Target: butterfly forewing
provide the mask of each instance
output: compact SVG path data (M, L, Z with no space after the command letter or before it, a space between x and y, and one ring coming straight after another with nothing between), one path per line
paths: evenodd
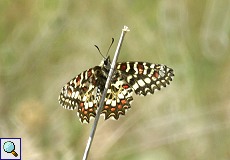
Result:
M174 75L172 69L164 65L158 64L153 64L145 62L126 62L122 63L118 63L117 66L117 71L120 72L121 76L127 81L127 83L131 85L134 91L137 95L141 95L145 96L148 94L153 94L155 90L159 90L163 87L166 87L166 85L169 85L171 80Z
M104 103L103 109L101 114L104 115L105 119L113 118L114 119L119 119L120 115L125 115L127 110L131 107L131 103L133 99L132 94L135 93L138 95L142 95L153 94L155 90L159 90L163 87L166 87L172 79L174 75L172 69L164 65L158 64L153 64L145 62L124 62L122 63L117 63L115 72L113 76L111 81L111 85L108 89ZM106 58L101 65L95 67L87 70L75 77L71 80L62 88L61 93L59 97L59 103L66 109L77 109L78 115L82 123L89 123L91 118L95 117L97 112L100 98L104 89L105 83L108 76L109 70L108 66L109 58Z

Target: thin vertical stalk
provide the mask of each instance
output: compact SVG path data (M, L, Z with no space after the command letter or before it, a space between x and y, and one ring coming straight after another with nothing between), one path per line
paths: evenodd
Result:
M112 76L115 68L116 64L120 51L125 34L129 31L129 28L126 25L122 30L122 31L115 53L111 66L107 80L105 86L104 90L99 103L99 107L97 113L95 117L95 120L91 130L90 135L88 139L87 143L83 157L83 160L87 160L88 155L90 150L95 133L100 116L101 113L103 109L104 102L107 92L108 89L110 85Z

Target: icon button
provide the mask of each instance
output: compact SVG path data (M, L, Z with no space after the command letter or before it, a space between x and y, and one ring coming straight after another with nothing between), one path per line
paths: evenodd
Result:
M8 153L12 153L16 158L18 156L17 152L15 150L15 144L11 141L6 141L3 146L4 151Z
M22 145L21 144L21 138L0 138L0 160L20 160L22 159L21 150Z

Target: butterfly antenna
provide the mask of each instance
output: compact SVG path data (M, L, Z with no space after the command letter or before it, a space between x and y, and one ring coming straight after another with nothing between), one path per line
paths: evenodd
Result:
M102 57L105 59L106 59L101 52L98 46L96 45L94 45L97 49Z
M114 38L112 38L112 41L108 49L106 56L107 57L110 49L114 42Z

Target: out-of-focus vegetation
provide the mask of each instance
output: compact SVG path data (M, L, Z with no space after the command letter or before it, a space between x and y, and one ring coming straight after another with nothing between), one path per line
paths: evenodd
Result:
M150 160L154 159L163 160L230 160L230 36L230 0L195 0L115 1L82 1L68 0L64 1L52 0L0 0L0 137L22 137L22 153L23 159L38 160L74 160L81 159L92 124L86 125L81 125L75 112L62 109L57 100L60 90L64 84L76 75L89 68L98 65L102 58L93 44L97 44L105 55L113 36L117 42L124 24L132 30L127 34L120 54L119 61L145 61L165 64L175 69L175 77L171 85L151 96L143 97L134 96L131 110L118 121L105 121L101 119L96 134L89 158L95 160ZM110 50L110 55L113 56L116 45Z

